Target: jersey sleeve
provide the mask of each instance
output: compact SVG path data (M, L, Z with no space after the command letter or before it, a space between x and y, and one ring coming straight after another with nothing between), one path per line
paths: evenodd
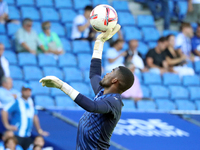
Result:
M19 101L15 100L9 103L5 106L4 106L3 110L9 113L12 113L16 111L17 109L18 111L18 102Z
M175 42L175 48L177 49L181 48L183 42L183 38L182 40L181 36L177 36Z
M80 15L76 17L74 21L74 23L78 26L84 25L85 23L84 17L81 15Z
M113 59L117 57L118 56L114 55L114 53L112 49L109 49L106 54L106 59Z

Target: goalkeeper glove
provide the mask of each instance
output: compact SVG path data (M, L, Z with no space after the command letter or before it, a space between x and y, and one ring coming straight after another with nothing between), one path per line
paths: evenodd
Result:
M106 32L102 33L99 35L98 36L95 42L93 53L92 58L95 58L102 59L102 54L103 50L104 42L110 39L111 37L112 39L112 36L120 30L121 27L118 23L112 31L112 29L108 29Z
M65 93L70 96L72 100L76 100L74 99L78 96L79 92L77 91L69 85L58 78L54 76L47 76L43 78L38 82L42 83L42 86L51 87L60 89Z

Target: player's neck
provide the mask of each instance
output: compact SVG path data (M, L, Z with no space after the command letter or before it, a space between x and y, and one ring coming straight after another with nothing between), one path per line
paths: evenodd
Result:
M111 88L104 88L104 93L102 94L106 95L104 94L114 93L121 94L119 92Z

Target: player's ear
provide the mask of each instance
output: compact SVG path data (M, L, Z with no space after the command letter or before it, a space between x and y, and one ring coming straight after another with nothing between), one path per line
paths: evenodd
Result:
M118 80L119 79L116 78L112 79L111 83L112 81L112 84L114 84L118 82Z

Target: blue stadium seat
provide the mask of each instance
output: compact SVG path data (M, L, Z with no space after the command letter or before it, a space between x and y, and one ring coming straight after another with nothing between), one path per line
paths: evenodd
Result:
M19 91L21 91L22 88L25 83L24 80L13 80L13 88Z
M128 41L132 39L141 40L142 39L142 35L140 30L138 28L134 27L126 27L126 26L122 28L124 36L124 38L127 42Z
M150 91L148 87L143 85L141 85L142 92L143 94L143 98L149 98L150 96Z
M59 23L51 23L51 31L55 32L59 35L57 36L65 36L65 30L63 26Z
M163 36L167 36L171 34L174 34L172 35L177 36L179 32L178 31L170 30L164 30L163 32Z
M166 85L180 85L181 83L180 77L176 74L170 73L166 73L164 74L163 75L163 84Z
M175 102L177 106L177 109L180 110L195 110L196 109L194 103L188 100L176 100Z
M148 51L149 50L147 45L145 43L141 42L140 41L137 49L139 53L140 52L143 58L145 58L146 55Z
M21 9L22 19L29 18L33 20L39 20L40 19L40 15L38 11L35 7L21 7Z
M165 111L175 110L176 108L174 103L167 99L157 99L156 102L158 110Z
M53 1L51 0L36 0L36 6L39 7L53 7Z
M65 67L63 70L65 77L65 79L63 79L67 82L78 81L83 81L83 77L82 73L78 68L74 67Z
M182 86L169 86L169 90L171 94L169 95L171 95L171 99L188 99L189 97L189 93L187 89Z
M72 6L72 0L62 1L64 0L55 0L55 7L58 8L72 8L73 4Z
M39 96L35 96L34 100L35 104L35 106L40 106L46 108L50 107L54 107L55 106L54 101L50 96L45 96L37 95Z
M59 12L60 12L61 20L62 23L71 22L72 23L74 19L77 15L77 13L72 9L60 9Z
M162 80L160 75L159 74L149 73L145 73L143 74L144 84L148 85L151 84L162 84Z
M9 38L8 37L4 35L0 35L0 42L3 43L6 49L10 49L11 48L11 44Z
M198 75L195 75L191 76L183 76L182 81L183 81L183 85L186 86L199 86L200 84L200 77Z
M71 86L82 94L86 96L89 96L90 94L90 90L88 85L84 83L80 82L71 82L70 84Z
M19 53L18 56L18 61L20 66L29 65L37 65L37 63L36 56L32 54L27 52L28 53L25 52L23 53Z
M126 1L113 1L112 5L115 10L118 11L129 11L128 2Z
M156 106L154 102L153 101L145 100L141 100L137 102L137 109L140 110L147 111L151 111L156 109Z
M139 27L150 26L155 26L155 24L153 16L149 15L138 15L137 18L137 24Z
M196 100L195 102L197 110L200 110L200 100Z
M191 100L200 99L200 87L190 86L192 87L188 87L188 88L190 92L190 98Z
M60 67L71 66L76 67L77 65L77 61L75 56L71 53L65 53L67 54L60 55L58 61L59 68Z
M65 38L60 38L62 44L64 49L64 51L71 52L72 50L70 41Z
M10 71L10 75L12 79L23 79L23 74L21 69L19 68L21 67L15 66L10 65L9 67Z
M91 68L90 67L91 57L93 57L89 54L78 54L78 64L79 68L83 70Z
M196 61L195 63L194 61L195 71L196 73L200 74L200 61Z
M84 6L91 5L91 1L89 0L83 0L85 1L79 0L74 0L74 9L77 10L83 9L86 7Z
M55 9L51 8L42 8L40 9L42 20L43 21L59 21L59 16Z
M160 35L157 29L153 27L144 27L141 29L143 33L144 39L145 42L152 41L157 41L159 39Z
M33 6L34 4L34 0L16 0L17 4L16 2L17 6L28 6L26 5L31 6L29 5Z
M66 94L62 91L59 89L55 88L51 88L51 96L66 96Z
M151 93L151 97L154 98L168 98L169 96L169 92L167 88L163 86L159 85L152 85L150 86L149 86Z
M20 13L17 8L13 6L9 6L9 19L15 19L19 20L20 18Z
M72 101L70 97L66 96L56 96L55 99L56 105L58 108L62 108L75 109L76 107L75 103Z
M7 60L8 60L9 64L13 64L16 65L17 63L17 59L16 54L12 51L4 51L4 54L3 54Z
M43 87L42 84L37 81L31 81L29 82L32 89L32 94L33 96L38 95L49 95L50 93L50 89L46 87Z
M55 58L54 59L54 55L48 54L39 54L38 57L39 66L56 66L57 62Z
M156 47L157 46L157 42L148 42L148 45L149 49L152 49Z
M92 4L94 8L95 7L100 4L105 4L109 5L108 0L92 0Z
M91 49L90 47L90 43L88 41L78 40L74 40L76 41L72 41L73 52L76 53L85 52L90 53Z
M11 5L15 5L15 0L4 0L8 3L7 4Z
M120 25L124 26L125 25L135 25L135 20L133 16L130 12L119 12L118 14L118 18Z
M43 68L44 76L55 76L62 80L63 80L63 72L57 67L45 67Z
M122 111L132 111L136 110L136 108L133 100L128 100L124 99L122 100L124 105L122 108Z
M72 23L66 23L65 25L66 33L67 31L66 35L67 33L67 38L70 39L71 39L71 35L72 27Z
M89 75L90 71L88 70L86 70L82 73L84 73L84 81L87 83L91 82L90 81Z
M187 65L186 63L187 67L194 69L194 65L192 61L188 60L187 61Z
M42 72L39 67L33 66L24 66L23 69L24 75L24 79L27 81L31 80L35 80L39 81L43 76Z
M194 23L191 23L191 25L193 29L194 32L196 32L196 28L197 30L198 24L196 22L192 22Z
M7 25L7 34L10 36L14 35L21 26L20 24L10 23Z
M138 72L134 73L134 76L137 77L140 83L143 83L142 74L141 72Z
M5 34L6 32L5 25L0 23L0 34Z
M33 22L32 28L33 26L33 28L37 33L38 34L42 32L41 23L42 22Z
M187 13L188 9L188 2L186 1L177 1L177 7L179 8L178 17L179 20L183 20L185 17Z

